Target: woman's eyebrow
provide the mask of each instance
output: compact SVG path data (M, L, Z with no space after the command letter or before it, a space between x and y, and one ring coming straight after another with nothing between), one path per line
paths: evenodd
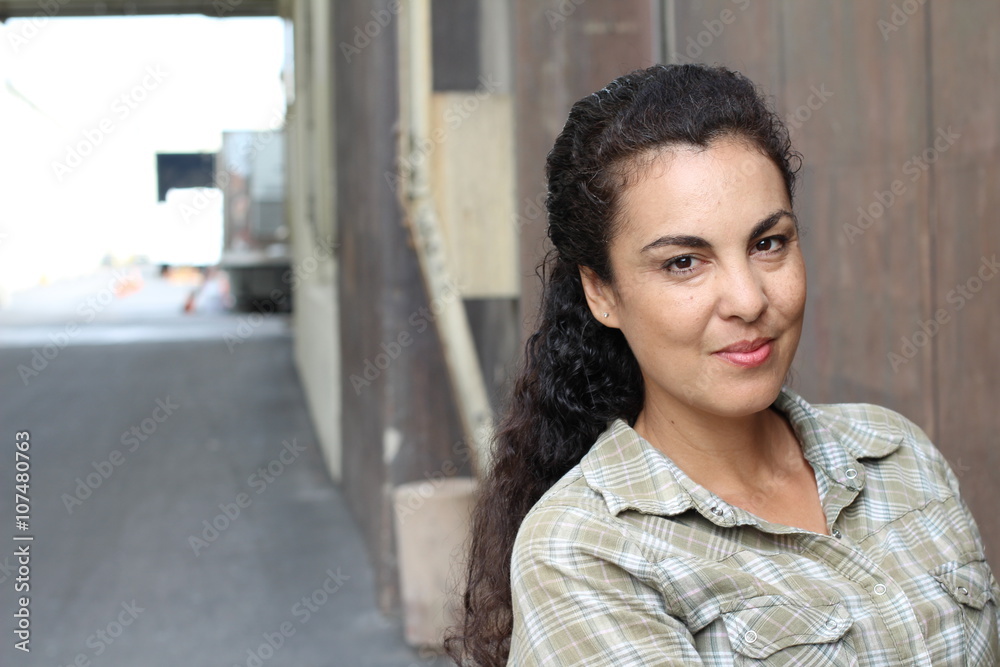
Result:
M706 239L691 235L665 235L656 239L642 248L640 252L645 252L649 250L666 246L676 246L692 248L712 248L711 244ZM794 213L785 209L778 209L767 216L756 224L749 235L748 240L754 239L764 234L772 228L785 216L790 217L797 228L797 219Z
M754 239L764 234L772 228L785 216L789 217L797 229L798 221L794 213L785 209L778 209L756 224L748 238L748 240Z

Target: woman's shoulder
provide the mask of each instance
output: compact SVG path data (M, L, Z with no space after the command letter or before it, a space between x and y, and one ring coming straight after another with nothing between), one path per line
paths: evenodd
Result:
M879 405L867 403L836 403L812 405L818 413L832 421L848 424L868 430L888 438L895 438L899 437L917 439L928 441L926 434L918 425L902 414L889 408Z
M515 589L537 589L550 579L553 571L566 574L588 572L594 568L617 567L633 572L646 571L648 562L637 549L615 517L610 514L601 496L588 486L582 473L577 467L564 477L532 507L520 525L514 544L511 562L512 580L516 582Z
M533 506L523 520L521 532L536 532L541 529L548 534L578 531L588 526L606 526L611 524L612 517L602 496L589 485L583 473L581 465L577 464L549 489Z
M604 460L619 453L613 427L609 426L580 461L547 490L528 512L521 524L514 550L542 548L551 549L554 545L563 544L622 547L622 540L626 538L626 532L614 510L614 496L604 487L602 475L610 474L616 462Z
M944 456L935 444L918 424L899 412L884 406L866 403L813 404L817 420L851 450L858 459L871 458L886 458L893 461L902 458L913 459L916 464L929 467L938 478L951 481L952 475Z

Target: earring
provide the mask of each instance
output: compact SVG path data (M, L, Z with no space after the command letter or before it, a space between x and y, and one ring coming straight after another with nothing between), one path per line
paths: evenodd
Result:
M603 316L604 318L608 318L609 317L609 313L607 312L603 312Z

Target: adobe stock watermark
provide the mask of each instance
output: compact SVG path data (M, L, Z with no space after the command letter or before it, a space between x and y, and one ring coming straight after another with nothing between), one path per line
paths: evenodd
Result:
M917 356L920 350L926 347L941 330L943 326L951 321L952 315L958 312L974 299L988 281L992 280L1000 271L1000 264L995 253L990 257L982 256L980 264L976 272L963 283L957 285L947 293L945 300L953 308L949 309L942 308L937 310L931 319L918 321L919 328L910 335L901 338L901 345L898 352L894 351L887 354L887 359L894 372Z
M167 78L168 74L162 70L160 65L151 65L146 67L140 82L116 97L112 103L108 114L93 125L83 130L80 138L68 146L63 161L54 160L51 165L58 182L62 183L65 178L84 163L106 139L142 105L153 91L157 90Z
M232 332L223 333L223 341L232 355L236 347L247 341L264 322L267 318L282 310L288 299L286 291L278 288L273 288L266 299L254 303L255 311L239 318ZM282 276L281 281L292 290L297 289L300 283L319 269L321 262L331 258L337 246L332 235L327 234L324 243L315 245L311 254L291 266Z
M547 194L547 190L541 190L534 198L526 197L522 200L522 205L519 211L511 214L511 224L518 230L527 225L540 221L544 221L547 216L546 202Z
M726 27L734 23L739 15L731 9L727 8L721 11L716 19L702 21L702 25L706 28L693 36L688 36L683 55L677 52L671 53L672 61L676 63L681 63L686 55L689 62L699 61L705 50L711 46L723 33ZM750 5L750 0L730 0L733 4L737 6L740 12L744 12Z
M16 568L10 564L9 556L5 556L3 561L0 565L0 584L4 583L9 578L16 573Z
M39 348L32 348L29 364L19 364L17 370L24 385L28 386L32 379L39 376L59 355L81 331L80 322L72 321L65 325L62 331L48 334L49 343ZM134 273L125 273L115 268L109 283L96 294L87 298L77 309L77 313L81 316L83 323L90 323L117 298L119 292L135 280Z
M384 177L391 191L395 193L404 179L412 175L414 168L422 166L449 137L449 132L442 127L437 127L418 145L414 146L408 155L396 157L396 171L384 171ZM480 84L474 92L451 104L442 116L450 131L457 130L480 106L482 102L492 96L502 84L490 75L480 75L479 80Z
M113 449L107 457L99 461L93 461L90 466L95 470L82 478L75 477L76 486L72 494L64 492L61 497L68 514L72 514L75 508L81 506L98 489L125 463L126 457L122 450ZM155 406L150 415L121 434L120 441L127 453L135 452L154 435L161 425L180 408L179 404L173 403L169 395L165 399L155 398Z
M587 0L560 0L555 10L551 9L546 9L544 13L546 19L549 25L550 30L554 32L561 27L566 21L577 9L580 5L584 4Z
M129 602L120 603L121 611L110 621L104 626L99 628L86 638L85 645L91 652L80 652L70 661L64 667L91 667L92 659L102 656L124 633L126 628L132 625L146 609L138 606L134 599Z
M232 502L218 504L220 512L210 519L203 520L201 533L188 535L188 543L197 557L213 543L236 522L244 510L252 504L253 498L249 493L241 491L234 498ZM293 438L291 442L284 440L279 454L265 466L261 466L247 478L246 483L256 496L262 493L292 464L297 461L302 452L306 451L306 447L297 445L297 439Z
M785 122L790 134L792 135L813 117L814 112L819 111L832 96L834 93L826 89L826 84L820 84L819 89L814 85L810 87L810 93L805 102L786 115Z
M233 667L261 667L275 655L297 631L295 622L302 626L309 622L341 589L351 577L341 572L339 565L335 572L331 567L324 572L326 576L322 583L310 593L294 603L290 609L291 620L282 621L274 631L268 631L261 634L263 641L256 646L246 650L246 658L241 658L241 662L233 663Z
M376 381L402 353L408 347L413 344L415 335L423 334L444 310L446 306L461 297L460 287L449 277L441 294L432 299L429 305L412 312L407 319L408 328L401 329L394 338L380 344L381 351L374 356L364 360L360 374L351 374L349 378L356 395Z
M282 312L289 299L287 294L282 290L274 287L269 294L267 299L256 301L253 305L255 311L239 318L234 326L233 332L227 332L223 334L223 340L230 354L235 353L236 347L250 339L259 327L263 325L267 318L278 312Z
M339 47L347 63L351 63L353 57L360 55L363 50L373 42L392 21L394 17L398 15L402 8L402 0L390 0L386 9L373 9L369 12L373 20L369 21L362 26L355 26L351 43L340 41Z
M884 42L887 42L891 34L901 29L919 10L926 2L926 0L903 0L903 2L893 4L888 21L882 18L878 19L876 23Z
M908 180L895 179L887 190L873 192L873 200L866 206L857 208L858 217L855 223L845 223L843 227L845 235L851 244L879 221L890 207L908 191L908 183L912 184L921 178L940 157L944 153L962 136L949 125L947 129L938 128L932 145L919 154L913 156L902 165L902 174L909 177Z
M51 19L59 14L63 6L67 5L72 0L36 0L36 5L41 9L30 18L18 22L17 26L18 30L8 29L8 41L15 54L16 54L44 29Z

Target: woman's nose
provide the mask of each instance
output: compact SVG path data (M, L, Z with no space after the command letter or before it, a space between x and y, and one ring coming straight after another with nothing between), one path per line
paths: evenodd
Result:
M718 306L719 314L724 318L736 317L748 323L756 321L764 312L769 304L761 279L748 263L743 263L719 274L718 296Z

